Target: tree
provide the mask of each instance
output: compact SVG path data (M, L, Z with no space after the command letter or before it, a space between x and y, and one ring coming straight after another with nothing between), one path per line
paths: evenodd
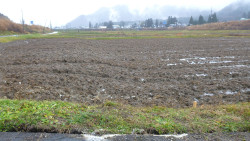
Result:
M99 25L98 24L97 22L94 27L96 29L97 29Z
M160 20L156 19L155 24L156 28L160 27L159 26L159 21Z
M124 28L125 24L124 20L123 22L122 20L120 23L120 26Z
M248 19L250 19L250 10L248 13Z
M151 17L149 20L148 18L145 22L145 27L153 27L153 19Z
M104 26L108 26L109 23L108 22L104 22L103 25Z
M164 22L160 21L159 26L162 27L163 27L163 23Z
M113 22L111 21L109 21L107 27L109 29L113 29Z
M92 27L92 25L90 21L89 23L89 29L93 28Z
M167 27L171 25L172 24L177 24L177 18L175 17L169 16L167 20L167 24L166 25Z
M203 24L207 21L205 21L203 16L201 14L199 17L198 24Z
M210 23L212 23L212 19L211 15L209 15L208 20L207 22Z
M215 12L214 14L210 14L208 18L208 23L211 23L218 22L218 20Z
M135 23L130 27L133 28L135 29L137 27L137 23Z
M242 15L242 18L248 18L248 16L245 11Z
M215 12L212 16L212 21L214 22L218 22L218 20Z
M194 23L193 17L191 16L189 21L189 25L193 25Z
M145 21L143 21L140 23L140 27L145 27Z

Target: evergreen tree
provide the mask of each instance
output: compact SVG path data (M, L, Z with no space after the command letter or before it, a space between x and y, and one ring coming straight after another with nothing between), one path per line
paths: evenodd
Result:
M140 27L145 27L145 21L144 21L140 23Z
M145 27L153 27L153 19L151 17L149 20L148 18L145 22Z
M212 22L212 18L211 15L209 15L208 20L207 22L210 23Z
M161 27L163 27L163 22L161 20L159 23L160 28Z
M219 22L218 21L216 14L216 13L209 15L208 22L209 23Z
M245 11L242 15L242 18L248 18L247 14L246 13Z
M108 22L104 22L103 25L104 26L108 26L109 23Z
M132 28L136 28L137 27L137 23L134 23L132 26Z
M155 24L156 28L160 27L159 26L159 21L160 20L156 19Z
M89 29L93 28L92 27L92 25L90 21L89 23Z
M111 21L109 21L107 27L109 29L113 29L113 22Z
M194 23L193 17L191 16L189 21L189 25L193 25Z
M218 22L218 20L215 12L212 17L212 22Z
M124 20L123 22L122 20L120 23L120 26L124 28L125 24Z
M199 18L198 24L204 24L206 22L203 17L204 16L200 15Z
M169 16L167 20L167 24L166 25L167 27L171 25L172 24L176 24L177 22L177 18L175 17Z
M248 13L248 19L250 19L250 10Z
M94 27L96 30L98 27L98 23L96 23Z

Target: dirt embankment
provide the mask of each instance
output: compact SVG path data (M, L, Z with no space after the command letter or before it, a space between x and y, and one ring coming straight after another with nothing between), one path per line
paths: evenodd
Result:
M250 30L250 20L246 20L244 21L236 21L224 22L212 23L200 25L195 25L186 27L186 29L191 30Z
M38 25L30 25L24 24L24 25L16 23L12 21L7 17L0 13L0 31L2 32L6 32L6 31L10 32L19 33L38 33L49 32L50 30L49 28Z
M0 98L6 97L12 99L58 100L69 101L92 104L109 100L122 102L134 105L162 105L172 107L183 107L190 106L195 99L199 105L206 104L214 104L231 103L249 101L250 87L250 56L250 38L228 38L190 39L165 39L99 40L63 39L38 39L0 44L1 51L0 64L0 69L2 80L0 84Z

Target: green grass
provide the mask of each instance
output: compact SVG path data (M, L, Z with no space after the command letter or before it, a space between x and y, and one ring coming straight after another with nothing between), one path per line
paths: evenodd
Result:
M57 34L50 35L36 34L28 34L20 35L16 37L0 37L0 43L11 42L11 41L20 40L32 39L45 38L78 38L82 39L103 40L124 39L144 39L163 38L206 38L211 37L209 38L224 37L245 37L250 38L250 31L248 30L213 30L209 31L205 30L164 30L160 31L150 30L140 31L132 30L110 31L84 31L70 30L68 31L62 31ZM12 33L7 33L3 34L2 32L3 35L8 35Z
M101 129L105 130L105 133L118 133L122 134L131 133L135 129L143 129L147 131L151 130L154 133L164 134L171 133L199 133L222 132L234 132L238 131L245 132L250 132L250 103L241 103L229 105L207 106L196 108L192 108L176 109L156 106L154 107L135 107L110 101L104 103L99 105L87 106L83 104L57 101L38 101L18 100L0 99L0 131L43 131L50 132L71 133L76 129L87 132L91 132L97 129Z

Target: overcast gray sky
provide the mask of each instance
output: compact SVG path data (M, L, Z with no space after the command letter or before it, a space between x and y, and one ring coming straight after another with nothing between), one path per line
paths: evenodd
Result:
M45 25L46 22L47 26L51 20L53 26L59 26L63 25L81 15L85 15L90 14L102 7L112 7L116 5L128 5L132 9L137 9L141 11L147 7L157 6L164 5L172 5L180 7L192 7L202 9L209 9L213 8L214 11L220 10L222 8L233 2L237 1L239 0L123 0L125 1L117 0L1 0L0 5L0 13L6 14L12 21L20 23L21 19L21 11L23 11L23 15L26 22L27 23L33 20L35 24ZM244 0L249 2L250 0Z

